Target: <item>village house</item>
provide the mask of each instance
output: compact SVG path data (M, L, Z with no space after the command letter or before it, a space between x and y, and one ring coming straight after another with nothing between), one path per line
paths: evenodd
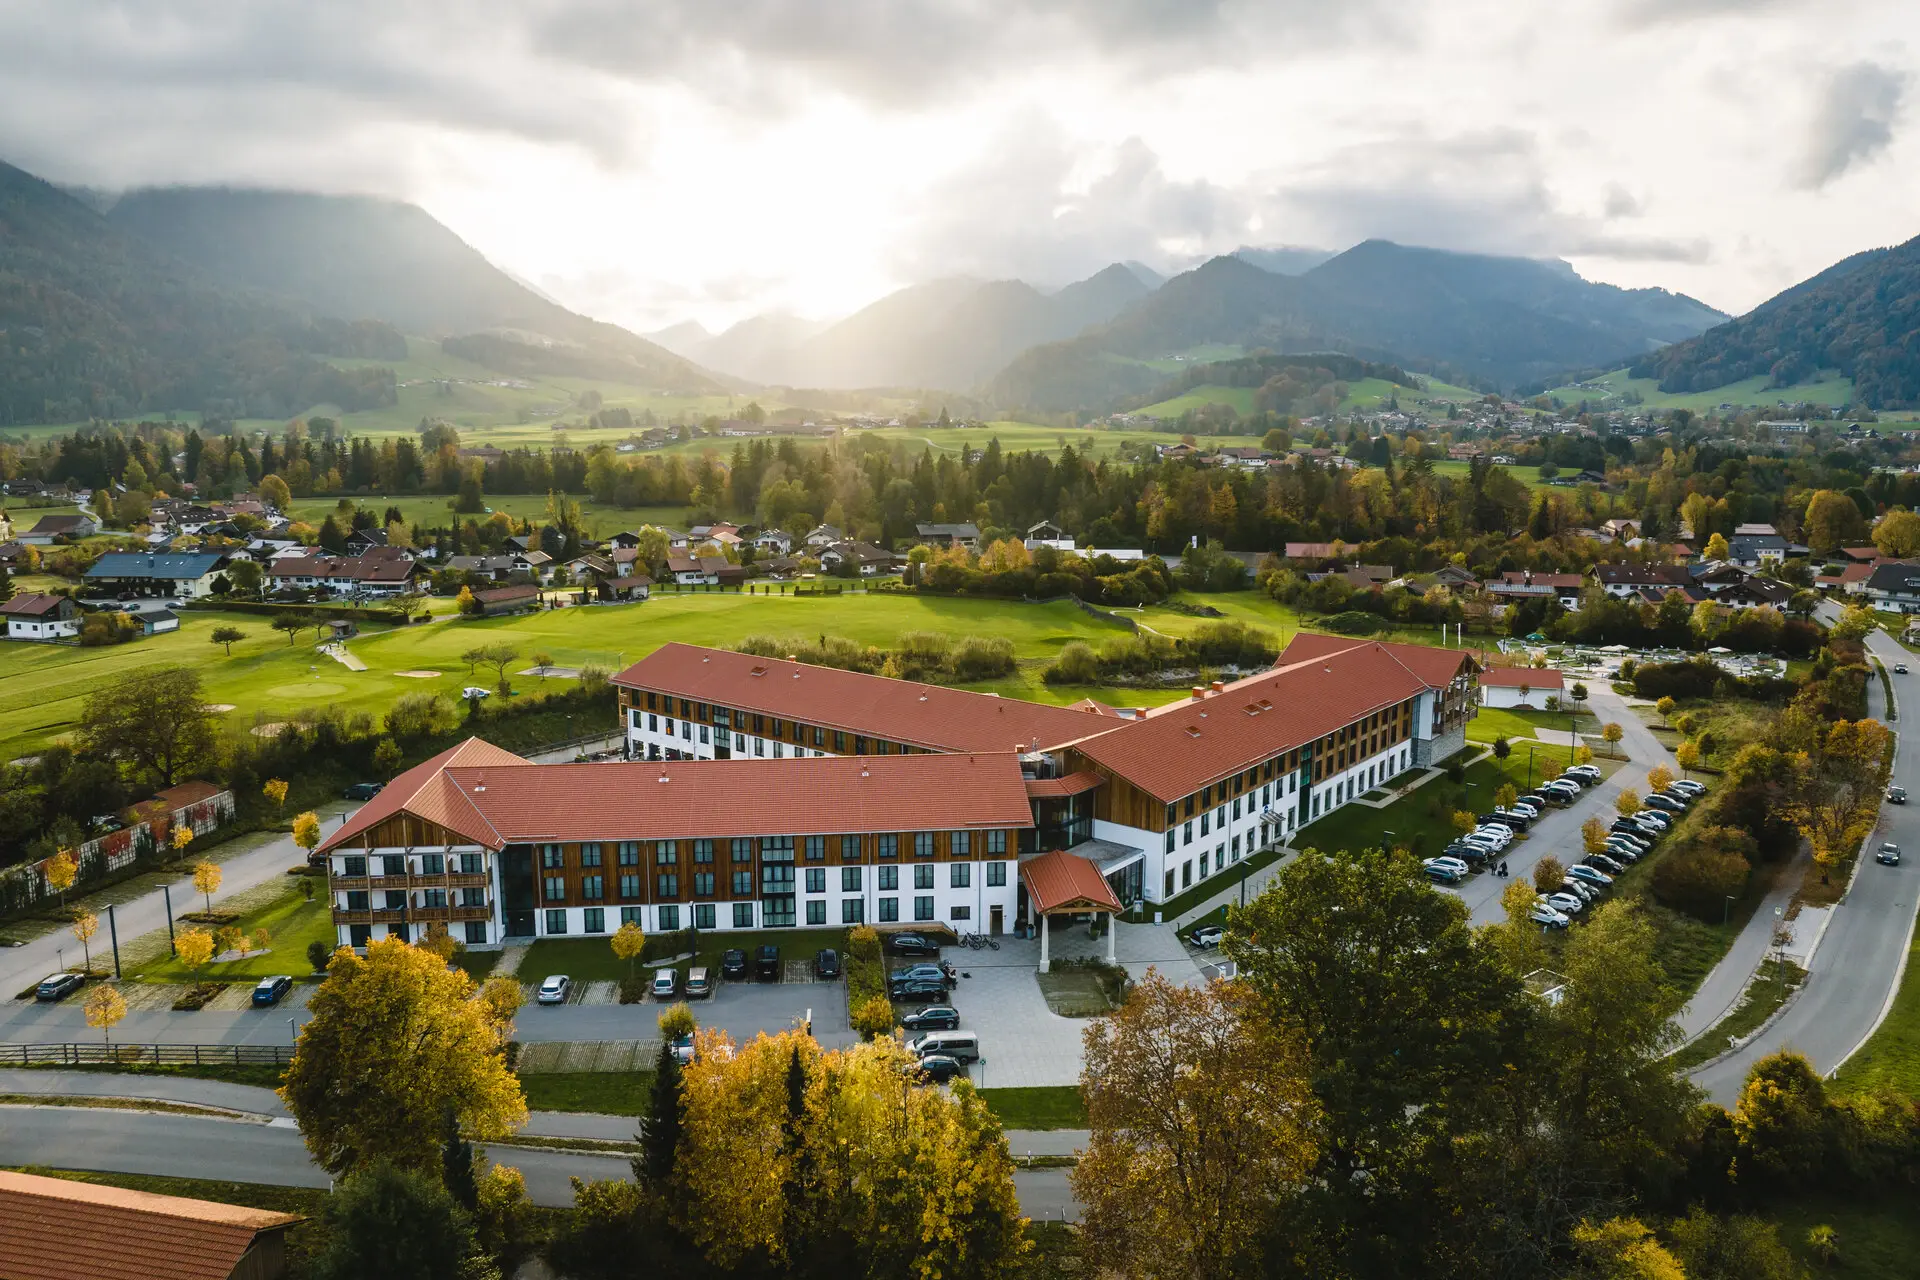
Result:
M1566 687L1562 672L1550 668L1490 667L1481 672L1479 677L1482 705L1497 708L1529 707L1544 708L1546 697L1561 698Z
M869 543L858 541L846 541L821 549L817 557L823 569L831 572L848 563L855 565L858 576L871 577L895 571L900 559L893 553Z
M959 545L970 551L979 550L980 532L978 526L970 522L954 523L917 523L914 541L931 546Z
M32 593L19 593L0 604L0 624L4 624L3 636L7 639L45 642L77 636L80 624L80 612L69 597L58 595Z
M143 552L111 552L100 557L84 576L89 586L106 592L185 599L197 599L212 594L214 581L228 558L223 552L202 552L154 554Z
M60 541L72 541L94 536L101 530L98 521L89 514L42 515L32 529L19 535L19 541L27 545L48 546Z

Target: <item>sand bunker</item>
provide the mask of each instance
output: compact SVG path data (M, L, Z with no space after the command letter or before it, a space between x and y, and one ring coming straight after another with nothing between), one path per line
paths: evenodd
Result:
M206 704L204 709L213 713L222 713L231 711L236 709L235 704Z
M421 679L437 678L443 673L433 670L409 670L392 673L400 678Z
M253 734L264 738L276 736L286 726L286 722L270 722L254 726L251 730Z

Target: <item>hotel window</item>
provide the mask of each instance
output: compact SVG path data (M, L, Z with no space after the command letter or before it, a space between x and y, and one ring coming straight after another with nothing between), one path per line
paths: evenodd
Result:
M752 860L752 839L745 837L735 837L731 843L731 857L733 862L747 862Z
M986 865L986 882L989 887L1003 887L1006 882L1006 864L1002 862L991 862Z
M656 876L657 897L664 898L678 897L678 878L676 873L661 873Z
M444 856L436 853L421 854L421 874L431 876L438 876L444 874Z
M710 729L707 725L703 724L699 726L699 742L703 745L711 745ZM723 730L720 732L724 733L727 731Z
M469 921L464 924L465 941L469 944L485 944L487 940L487 924L482 921Z
M1175 848L1177 832L1170 830L1166 833L1165 840L1165 852L1171 854Z
M824 900L811 900L806 903L806 923L812 927L827 924L826 915L827 905Z
M658 706L657 698L658 696L656 691L648 691L646 694L646 706L648 710L656 710Z
M878 921L884 923L898 921L898 899L891 897L878 898Z
M1203 837L1209 833L1210 827L1211 811L1201 813L1200 818L1199 834Z
M370 909L370 896L368 891L362 890L349 890L346 894L346 909L352 911L365 911Z
M808 861L821 861L825 860L826 840L824 836L815 835L805 837L805 856Z
M914 900L914 920L919 921L930 921L934 919L934 898L930 895L916 896Z
M343 875L351 877L363 877L367 875L367 858L363 855L353 855L343 858Z
M845 862L858 862L861 857L861 836L849 834L841 836L839 846L841 859Z
M566 911L550 909L545 912L545 932L549 935L563 935L567 933Z
M690 701L682 697L679 701L679 714L682 719L690 718L692 714Z
M710 897L714 895L715 881L715 873L710 872L695 872L693 876L693 889L695 896Z
M581 896L588 900L598 900L604 897L603 878L599 873L582 877L581 882Z
M656 865L671 866L677 864L677 841L657 841L656 846Z
M580 865L584 867L598 867L602 865L602 855L600 842L590 842L580 845Z
M1189 887L1192 882L1192 877L1193 865L1192 860L1187 860L1182 865L1182 887Z
M1165 823L1170 828L1177 820L1177 805L1173 804L1168 804L1165 810Z
M734 896L739 897L751 896L753 892L753 879L752 872L748 870L734 872L732 879L732 892Z
M881 891L896 891L898 887L899 868L892 866L884 866L876 868L877 874L876 887Z
M459 855L459 870L461 874L473 875L483 873L481 854L465 853Z
M949 847L950 857L962 858L970 856L971 847L970 832L964 831L951 831L949 835Z
M784 759L784 745L776 740L773 744L773 759Z
M658 716L650 713L647 717L647 731L657 733L659 728L658 720Z
M350 944L357 948L365 947L371 941L371 926L364 924L355 924L350 926Z
M637 874L621 874L618 879L618 889L620 897L630 899L639 897L641 892L641 877Z
M970 905L957 905L950 908L950 920L961 921L970 920Z
M756 756L765 756L765 743L764 739L758 738L753 739L753 754Z
M632 841L624 841L617 844L617 863L622 866L636 866L639 862L639 843Z
M986 833L986 852L991 855L1004 855L1006 851L1006 832L1002 830L994 830Z
M856 893L860 892L862 888L862 870L859 866L842 867L841 883L843 892Z
M854 740L854 754L859 755L863 755L868 753L867 740L864 735L855 735Z
M403 876L407 874L406 859L401 855L382 855L382 874L388 876ZM551 846L557 850L559 846Z
M714 841L710 839L698 839L693 841L692 860L696 863L711 863L714 859Z
M715 907L711 904L696 904L693 909L693 919L695 928L710 930L716 928L716 914Z
M752 928L754 924L754 908L752 902L739 902L732 905L733 924L735 928Z
M863 923L863 914L864 903L860 898L844 899L842 905L842 923L850 925Z
M823 894L826 890L826 877L824 868L806 868L805 892L812 894Z
M821 727L816 726L812 730L812 735L813 745L817 748L823 747L825 742L825 730Z
M950 888L965 888L970 887L970 880L971 866L967 863L951 863L950 868Z
M543 869L550 869L561 868L564 864L562 847L557 844L541 844L540 849Z
M1241 815L1241 801L1237 796L1232 803L1232 818L1237 821Z
M683 740L691 742L693 735L693 726L690 722L682 721L680 728L680 735ZM703 735L706 730L702 729Z
M668 932L676 931L679 927L679 907L672 905L665 905L658 908L659 923L661 930Z
M790 835L764 838L760 841L760 850L762 861L790 862L794 861L795 845L795 838Z
M1175 890L1175 872L1169 868L1164 874L1163 899L1173 896Z
M843 731L835 730L833 734L833 751L837 754L844 754L846 749L846 736ZM818 741L818 731L816 731L816 744Z
M934 868L930 865L918 865L913 868L914 876L914 886L915 890L926 889L932 889L934 885Z
M877 856L881 858L893 858L897 856L898 836L892 833L884 833L877 836L878 844Z
M605 932L604 909L600 908L588 908L583 911L583 933L594 934Z
M621 907L619 911L619 921L622 926L629 924L644 928L643 908L637 907Z
M546 876L544 880L545 897L551 901L563 900L566 895L564 876Z
M933 832L915 832L913 836L914 854L915 858L931 858L934 854L934 845Z
M1201 806L1204 808L1211 808L1213 803L1213 788L1210 786L1203 789L1201 796Z

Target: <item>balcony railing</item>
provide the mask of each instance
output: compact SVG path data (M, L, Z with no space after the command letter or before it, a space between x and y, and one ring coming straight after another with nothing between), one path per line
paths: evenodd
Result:
M397 875L352 876L337 874L330 875L329 883L332 888L340 890L431 888L487 888L491 880L486 873L443 872L438 874L420 873Z
M416 923L441 922L484 921L491 918L492 908L490 904L454 904L445 906L412 906L405 909L385 908L368 910L360 909L335 908L332 913L333 923L338 925L411 922Z

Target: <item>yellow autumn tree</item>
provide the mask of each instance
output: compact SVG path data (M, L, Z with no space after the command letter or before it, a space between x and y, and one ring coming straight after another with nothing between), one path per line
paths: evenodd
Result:
M173 830L170 842L173 849L176 864L195 837L191 827L183 824Z
M202 928L194 927L180 931L176 936L174 944L177 957L188 970L195 974L210 961L214 953L214 938L210 932Z
M1085 1211L1083 1230L1089 1260L1104 1274L1222 1280L1257 1270L1270 1208L1299 1187L1313 1161L1315 1104L1300 1043L1257 1009L1254 996L1242 985L1217 982L1201 988L1178 986L1151 969L1114 1017L1093 1022L1086 1030L1081 1084L1092 1136L1069 1180Z
M646 938L639 925L631 920L623 923L610 939L610 947L617 958L628 962L630 978L634 976L634 963L644 950Z
M1496 790L1494 798L1496 807L1504 809L1512 805L1518 798L1518 791L1512 783L1504 783Z
M75 911L70 924L70 929L75 938L83 944L83 971L90 972L90 941L97 931L99 921L96 914L83 908Z
M1618 754L1618 746L1624 736L1623 726L1617 722L1607 722L1602 729L1602 738L1608 745L1610 757Z
M517 1078L506 1064L503 1049L512 1032L511 1014L501 1015L507 1001L476 992L471 976L394 937L372 940L363 957L344 947L335 952L326 978L309 1003L309 1014L279 1093L296 1119L314 1161L338 1176L380 1160L417 1171L438 1170L445 1113L451 1110L462 1132L477 1140L502 1138L527 1119L525 1101Z
M296 846L302 849L310 860L321 839L321 832L319 819L315 813L309 811L296 816L292 825L292 837Z
M1689 773L1700 765L1701 759L1701 752L1697 742L1690 740L1682 742L1676 749L1675 756L1676 762L1684 772Z
M44 874L47 886L57 894L64 910L64 895L73 885L77 877L79 864L77 855L73 849L62 848L45 863Z
M269 779L262 787L264 796L275 804L277 808L283 809L289 790L289 784L283 779Z
M1634 1217L1608 1219L1602 1222L1583 1221L1571 1231L1571 1241L1586 1269L1581 1273L1597 1280L1686 1280L1683 1267L1642 1222Z
M1639 811L1643 804L1641 796L1629 788L1621 792L1616 798L1614 803L1617 812L1622 816L1629 816Z
M1006 1271L1025 1246L1008 1153L998 1122L968 1083L958 1081L950 1093L915 1084L912 1057L890 1037L830 1052L800 1031L762 1037L737 1048L723 1032L705 1031L696 1035L696 1059L684 1071L683 1136L675 1171L682 1192L669 1211L708 1266L722 1270L750 1262L780 1271L807 1272L825 1261L813 1253L816 1241L858 1241L864 1275L932 1280L952 1274L990 1276Z
M223 880L222 870L217 864L205 861L196 864L193 870L192 879L196 891L202 892L207 913L211 915L211 894L219 890Z
M1656 793L1663 792L1670 788L1675 780L1672 771L1664 765L1657 765L1648 772L1647 785L1650 793Z
M85 1019L89 1027L102 1030L105 1042L110 1045L111 1029L126 1016L127 1007L124 999L113 985L101 985L94 988L88 995L84 1005Z
M1581 830L1584 849L1589 854L1598 854L1604 851L1610 833L1607 826L1597 817L1588 817L1582 825Z

